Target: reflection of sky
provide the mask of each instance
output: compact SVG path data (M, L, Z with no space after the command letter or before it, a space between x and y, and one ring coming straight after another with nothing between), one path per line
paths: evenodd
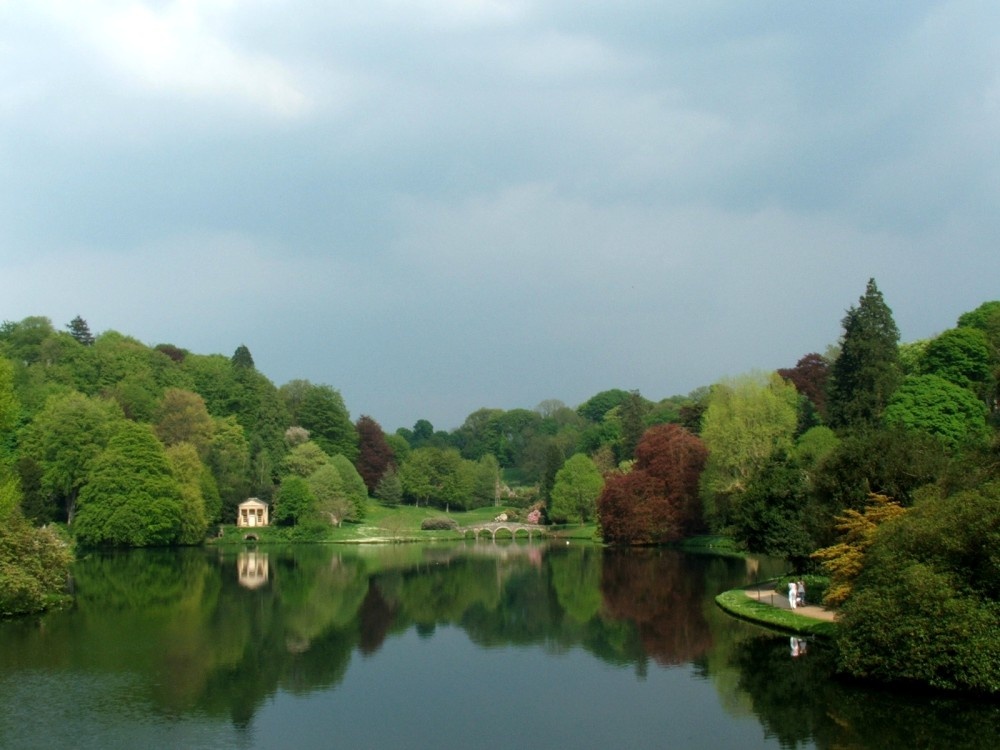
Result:
M351 665L343 682L334 689L299 697L280 692L254 718L253 733L257 747L279 747L292 730L302 747L326 747L334 736L339 746L357 748L510 748L514 747L571 748L621 747L626 748L779 748L777 739L765 739L755 720L727 716L710 681L699 679L687 668L663 669L652 664L642 678L630 667L613 667L576 647L554 658L537 646L482 650L457 627L438 627L431 639L422 639L413 630L389 641L375 654Z
M169 342L200 353L230 353L243 343L277 385L301 377L339 388L353 416L369 413L391 431L423 417L448 430L478 407L529 408L550 397L577 404L606 387L638 388L651 399L686 392L731 374L785 366L836 341L843 312L876 276L907 340L933 335L996 293L1000 154L994 146L1000 125L999 8L986 0L835 5L822 9L763 3L614 3L483 0L234 3L217 0L63 2L5 3L0 35L0 284L5 320L44 314L60 327L80 313L96 332L114 328L150 344Z

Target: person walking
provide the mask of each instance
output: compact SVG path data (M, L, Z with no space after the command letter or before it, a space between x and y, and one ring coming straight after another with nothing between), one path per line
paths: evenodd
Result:
M790 605L791 609L795 609L797 605L797 585L795 581L790 581L788 585L788 598Z
M797 583L797 597L799 606L805 606L806 602L806 590L804 582L801 578Z

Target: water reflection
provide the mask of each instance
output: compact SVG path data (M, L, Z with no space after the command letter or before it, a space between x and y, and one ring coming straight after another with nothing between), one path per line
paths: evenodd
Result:
M752 716L764 730L761 746L806 747L985 746L1000 715L997 705L878 692L832 680L830 653L819 644L770 634L730 618L713 605L713 594L768 574L767 563L688 555L669 550L605 551L598 547L476 543L449 547L396 546L353 549L315 546L290 549L148 551L93 555L75 565L76 603L72 610L0 625L0 688L8 698L0 707L0 746L58 745L51 736L32 734L19 744L39 698L27 689L36 675L46 674L46 701L79 694L86 684L101 684L107 701L87 704L85 717L74 704L50 707L104 732L117 721L154 725L164 717L199 717L241 729L243 738L275 696L313 697L341 689L350 672L359 683L386 646L393 643L393 667L402 675L406 659L419 660L421 645L458 631L482 653L516 654L529 647L535 655L518 679L541 681L553 669L578 669L552 698L551 712L582 728L592 716L595 697L612 712L635 713L646 700L654 717L667 705L692 699L695 680L714 688L713 707L736 720ZM477 655L436 655L424 686L447 691L440 702L441 721L453 721L449 707L478 684ZM682 695L643 692L623 699L600 691L612 673L592 674L592 663L633 672L643 682L665 670L680 674ZM495 710L502 712L516 689L497 690ZM419 634L405 658L397 651L407 633ZM391 700L392 685L379 686L384 700Z
M267 553L254 550L239 553L237 562L238 580L242 587L252 589L256 589L267 583L269 575L269 563Z

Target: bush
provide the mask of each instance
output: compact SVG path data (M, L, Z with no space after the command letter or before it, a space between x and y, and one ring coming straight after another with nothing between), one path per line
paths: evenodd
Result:
M991 485L979 491L920 502L910 512L880 526L852 593L841 610L838 644L840 668L851 675L887 682L913 683L944 689L1000 694L1000 557L993 552L1000 547L1000 485Z
M421 530L434 531L446 531L457 530L458 526L457 522L453 519L444 517L425 518L421 523Z
M30 613L40 611L59 599L65 588L69 567L73 557L67 542L51 528L34 529L17 511L3 515L0 525L0 616Z

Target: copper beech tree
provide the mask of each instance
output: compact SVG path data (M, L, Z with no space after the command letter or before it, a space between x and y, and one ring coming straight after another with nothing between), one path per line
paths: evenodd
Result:
M379 423L369 416L363 414L356 423L355 428L358 434L358 457L356 464L357 471L363 479L370 495L374 495L381 479L388 469L395 466L395 460L393 451L386 439L385 433Z
M699 438L677 424L656 425L647 430L637 445L635 465L630 473L609 476L598 502L598 515L604 539L607 543L628 545L649 544L673 541L692 533L700 528L702 516L698 499L698 482L707 457L707 449Z

